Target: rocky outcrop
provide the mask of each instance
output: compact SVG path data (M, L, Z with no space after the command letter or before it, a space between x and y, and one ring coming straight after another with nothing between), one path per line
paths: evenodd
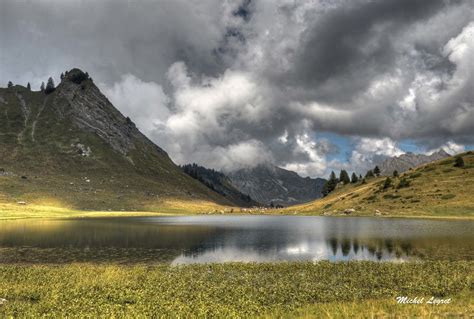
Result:
M141 133L130 118L126 117L111 104L87 74L78 69L68 71L54 90L44 91L32 91L19 85L7 88L0 88L0 168L0 175L15 174L19 176L35 176L35 180L28 178L29 185L41 180L55 180L55 183L44 183L42 196L54 198L61 196L60 200L85 209L104 209L103 204L110 198L110 194L127 194L136 198L137 194L155 194L160 196L160 200L165 198L201 200L228 205L232 204L229 200L186 175L169 157L167 153ZM78 193L71 196L65 192L58 196L56 185L58 180L67 181L67 185ZM80 181L91 186L76 188L78 176L90 176ZM150 196L146 195L146 199L138 204L132 201L130 207L144 205ZM121 207L125 201L117 201L115 208ZM94 189L94 195L89 197L86 191Z
M379 166L381 171L381 175L388 176L392 175L395 170L401 173L407 171L411 168L427 163L445 158L451 155L443 150L441 150L430 155L420 154L416 154L409 152L396 157L392 157L387 159Z
M267 205L273 204L286 206L298 204L310 201L322 197L321 190L326 180L319 178L313 179L308 177L304 178L295 173L270 164L264 164L251 168L246 168L227 173L232 183L240 192L250 195L250 197L260 203Z
M129 118L122 115L109 101L100 91L88 77L78 75L83 74L81 70L73 69L67 73L64 79L56 90L56 98L54 101L55 106L61 115L71 117L73 121L79 128L95 133L116 151L124 155L137 148L137 142L146 144L162 154L166 154L162 149L155 145L150 141L137 129L135 125ZM83 81L77 81L79 77Z

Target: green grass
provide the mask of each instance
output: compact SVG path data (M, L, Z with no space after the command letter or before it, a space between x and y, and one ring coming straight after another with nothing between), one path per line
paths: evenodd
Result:
M31 92L19 86L7 89L0 89L0 95L8 104L0 103L0 165L8 174L0 174L0 219L23 218L95 216L127 216L157 214L237 213L242 214L259 214L344 215L345 209L356 209L351 215L373 216L377 210L384 216L458 218L474 219L474 200L472 194L474 187L474 153L463 153L465 168L454 167L453 157L415 168L393 179L393 186L385 190L380 189L385 177L367 179L366 183L349 184L338 188L327 197L313 202L282 209L267 209L241 210L226 199L185 174L164 154L158 151L143 139L136 139L136 147L125 156L118 154L103 140L93 133L82 130L72 124L73 120L67 116L59 116L63 106L71 107L71 102L60 96L61 88L49 95L38 92ZM110 105L106 103L113 123L123 125L124 118ZM93 154L89 157L80 155L73 146L79 142L91 148ZM17 94L22 96L31 113L25 122ZM84 92L94 89L90 82ZM403 188L399 186L402 181L409 181ZM406 200L407 196L413 196L410 200Z
M319 215L324 213L328 215L344 215L344 210L352 208L356 211L350 215L363 216L374 216L376 211L381 212L383 216L398 217L461 218L474 219L474 199L472 195L474 188L474 154L467 152L462 155L465 162L465 167L461 168L454 167L454 160L450 158L420 166L404 173L397 178L393 178L393 185L384 191L379 188L386 177L368 178L366 184L359 183L346 185L338 188L326 197L309 203L287 208L278 212L285 214ZM408 181L403 187L399 187L401 180Z
M5 103L0 103L0 216L28 216L28 212L52 210L52 216L61 211L63 215L74 214L78 211L123 211L132 212L136 211L166 213L175 212L181 210L187 213L193 213L211 210L221 210L234 205L226 199L187 175L169 159L168 155L159 149L137 131L127 126L125 118L97 91L92 82L88 82L85 90L78 90L75 97L68 100L65 96L72 90L67 83L61 84L56 91L48 95L38 92L32 92L18 85L7 89L0 88L0 95ZM104 108L109 126L129 129L130 140L133 145L125 155L120 153L94 131L83 129L78 126L76 118L69 110L79 107L73 103L85 103L92 110ZM77 143L83 144L92 150L90 156L84 156L78 152ZM18 202L27 202L26 206L16 207ZM98 104L90 104L91 95ZM25 102L24 109L21 101Z
M370 262L351 262L341 263L319 262L320 263L226 264L194 265L174 267L164 265L146 266L128 266L87 264L26 266L20 265L0 266L0 298L8 299L0 308L0 317L65 317L149 317L153 316L194 317L316 316L331 317L363 316L369 317L382 313L394 315L449 313L470 313L474 310L470 301L472 297L473 262L376 263ZM418 306L396 304L396 296L452 298L452 304L445 306L422 305Z

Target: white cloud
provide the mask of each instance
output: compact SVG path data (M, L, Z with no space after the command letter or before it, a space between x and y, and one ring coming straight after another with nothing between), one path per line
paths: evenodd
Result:
M360 172L373 168L377 162L387 157L399 156L404 153L399 147L397 143L389 138L359 138L354 150L352 152L350 160L351 165L353 170Z
M141 130L147 135L154 129L155 125L162 123L169 117L170 112L167 106L170 101L164 92L161 86L153 82L145 82L133 75L128 74L121 77L121 80L110 87L104 84L100 85L104 93L109 99L120 111L126 115L130 115L137 126Z
M403 1L296 1L292 0L232 1L205 0L201 1L145 1L129 7L126 0L84 1L7 1L0 35L3 46L0 74L1 81L30 82L36 87L51 74L57 76L67 68L79 67L90 73L115 105L179 163L195 162L218 169L228 169L269 160L309 176L326 175L328 168L367 168L380 158L401 153L396 141L408 138L416 142L428 139L433 147L451 141L444 146L459 151L459 142L472 144L474 127L474 65L473 8L470 0L445 4L438 1L417 2ZM348 155L351 163L328 159L332 143L316 137L321 130L355 138L354 151ZM247 2L248 18L235 14ZM48 10L47 4L54 4L55 10Z
M315 140L310 137L308 133L303 133L295 136L296 146L293 148L294 158L298 158L299 152L305 155L306 160L287 163L283 168L297 172L300 175L306 177L306 176L315 177L321 176L325 174L327 169L326 154L330 152L329 147L330 149L329 141L325 139Z
M427 151L426 154L431 154L440 150L444 150L445 151L451 155L453 155L464 152L466 150L464 145L458 144L452 141L448 141L447 143L437 148Z

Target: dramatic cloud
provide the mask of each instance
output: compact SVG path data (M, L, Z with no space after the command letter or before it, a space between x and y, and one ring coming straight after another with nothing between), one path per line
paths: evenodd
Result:
M441 147L434 149L430 150L425 154L430 154L437 151L442 150L443 150L452 155L453 155L464 152L465 151L465 147L462 145L457 144L452 141L448 141L445 145L442 145Z
M167 106L170 100L163 91L162 87L153 82L145 82L132 75L128 74L122 76L120 82L116 82L111 88L103 84L103 93L110 98L113 104L119 106L122 112L126 114L132 114L135 122L141 130L149 134L156 125L162 125L171 114Z
M264 0L145 1L109 0L100 1L20 0L0 1L0 82L31 83L35 89L50 75L57 77L65 69L79 67L87 70L114 104L126 115L131 117L146 134L166 150L177 163L195 162L218 169L227 170L269 162L309 176L325 175L332 169L345 168L362 172L384 158L403 153L403 141L409 140L422 152L442 148L455 153L474 143L474 2L470 0L336 0L332 1Z
M388 138L377 139L375 138L361 138L357 143L357 144L351 155L350 161L353 166L357 168L358 172L361 173L361 170L365 170L372 169L377 163L382 162L385 158L390 157L398 156L404 153L395 142Z

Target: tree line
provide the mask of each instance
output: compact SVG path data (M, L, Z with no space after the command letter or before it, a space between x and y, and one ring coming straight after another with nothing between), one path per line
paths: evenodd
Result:
M73 82L73 83L80 84L85 80L89 79L92 80L87 72L75 72L69 76L68 79ZM46 93L44 94L49 94L53 92L56 88L54 80L52 77L49 77L46 83L46 85L43 81L40 86L40 91ZM65 73L61 73L60 77L61 81L65 79L69 72L67 70ZM9 88L13 87L14 85L12 81L8 81L7 86ZM30 92L31 90L31 86L30 82L28 82L26 87Z

